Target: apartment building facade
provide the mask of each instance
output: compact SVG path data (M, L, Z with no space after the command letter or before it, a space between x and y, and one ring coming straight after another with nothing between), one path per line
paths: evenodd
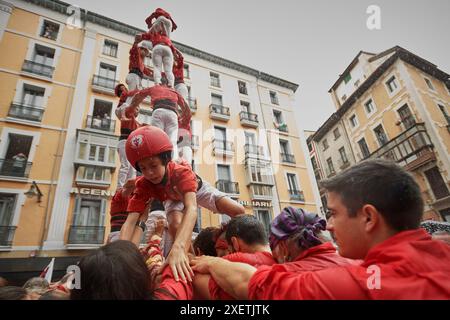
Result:
M0 114L0 272L3 267L11 272L30 257L36 257L32 268L38 268L49 261L41 257L58 257L61 268L89 250L103 244L108 234L110 200L116 189L118 161L117 148L120 125L114 114L117 99L113 91L116 84L124 81L128 72L128 54L136 34L144 31L124 23L53 0L12 0L0 2L0 46L3 58L0 62L0 78L3 85ZM185 80L189 90L189 103L194 116L192 120L194 157L193 168L201 177L244 205L247 213L256 215L266 226L287 205L318 212L319 201L314 192L315 185L311 179L294 113L294 95L298 85L180 43L174 43L185 55ZM228 220L226 216L199 209L196 230ZM150 102L147 98L141 106L140 121L148 123L151 116ZM73 21L70 13L78 9L80 21ZM144 87L153 85L152 79L144 79ZM151 60L146 60L146 64L151 68Z

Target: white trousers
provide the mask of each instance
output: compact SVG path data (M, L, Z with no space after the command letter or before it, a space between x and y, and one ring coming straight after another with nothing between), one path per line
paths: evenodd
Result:
M164 66L164 70L168 83L168 87L174 88L174 84L173 65L174 61L173 54L170 48L166 45L158 44L153 48L152 55L152 59L154 67L153 73L154 75L154 81L157 86L161 84L162 71Z
M118 177L118 188L122 188L127 181L128 180L134 178L136 174L136 172L129 162L126 156L125 148L126 142L127 140L123 139L125 140L120 140L118 144L118 154L119 152L120 165Z
M173 111L164 108L160 108L153 111L150 125L157 127L161 129L168 135L171 142L173 146L173 153L172 155L174 160L178 158L177 142L178 134L178 119L177 114Z
M180 83L175 86L175 90L184 98L185 102L189 105L189 103L188 99L189 93L187 87L185 83Z

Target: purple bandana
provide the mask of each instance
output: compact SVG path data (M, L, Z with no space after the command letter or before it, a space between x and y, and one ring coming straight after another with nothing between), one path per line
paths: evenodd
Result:
M291 207L286 207L279 215L275 217L271 224L269 241L271 249L274 249L278 242L286 239L294 234L301 233L298 245L301 247L306 249L320 244L321 242L317 235L320 231L326 229L326 220L313 213L306 212L302 209L298 209Z

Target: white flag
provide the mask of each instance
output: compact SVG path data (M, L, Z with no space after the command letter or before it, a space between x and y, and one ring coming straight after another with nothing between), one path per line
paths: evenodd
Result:
M51 262L49 264L43 271L40 276L40 277L44 277L50 284L51 282L54 266L54 264L55 258L52 258Z

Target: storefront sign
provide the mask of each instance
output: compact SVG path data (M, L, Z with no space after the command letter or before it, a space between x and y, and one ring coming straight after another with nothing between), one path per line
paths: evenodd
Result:
M72 194L91 195L105 197L111 197L114 195L112 195L110 190L95 189L87 188L79 188L73 187L70 192Z
M239 203L245 207L250 207L248 206L257 207L265 207L269 208L273 206L272 205L271 201L258 201L254 200L252 201L242 200L238 200L238 204Z

